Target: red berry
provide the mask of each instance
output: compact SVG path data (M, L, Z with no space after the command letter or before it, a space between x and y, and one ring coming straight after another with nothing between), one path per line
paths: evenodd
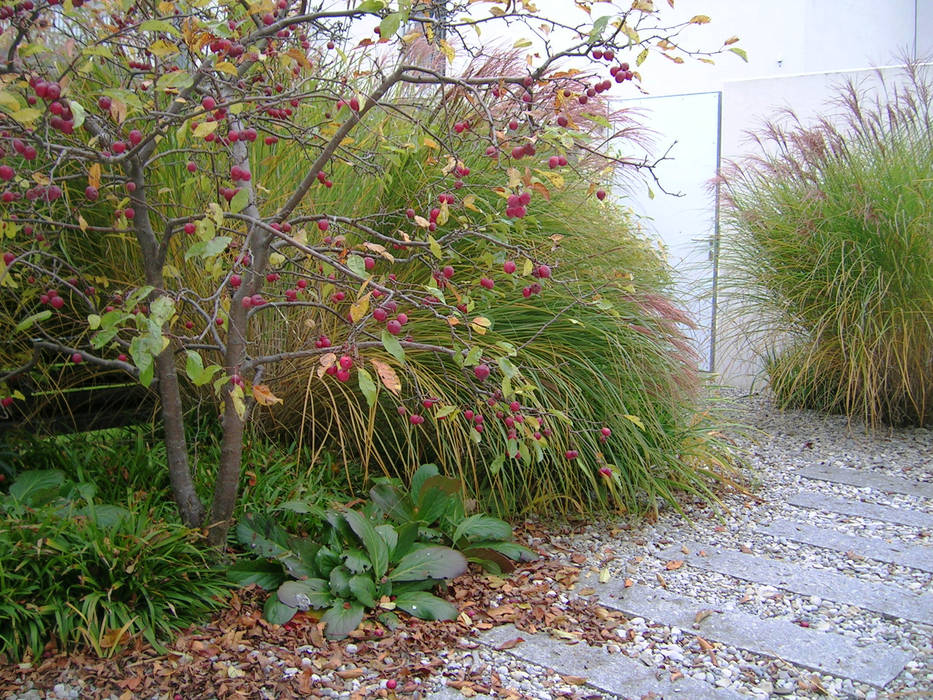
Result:
M537 269L537 276L541 278L549 278L551 274L551 270L548 265L542 264Z
M186 166L187 170L192 173L196 172L197 170L197 164L193 161L189 161Z
M474 375L478 380L483 381L489 377L490 373L490 369L488 365L484 364L479 364L474 369Z
M326 219L322 219L318 221L318 227L321 232L326 232L329 228L329 223Z
M80 353L73 353L71 357L72 362L76 364L78 364L82 362L84 358L83 357Z
M195 234L196 226L193 222L189 222L184 225L183 229L185 234L190 235Z
M480 285L485 288L490 290L494 288L494 282L491 278L483 277L480 281Z
M596 191L596 197L601 201L605 199L606 197L606 192L601 189Z
M599 472L602 476L607 477L611 477L612 473L612 472L611 468L604 466L599 469Z
M607 427L603 427L601 430L601 434L605 437L609 437L611 434L611 429Z
M503 265L503 269L506 274L513 274L516 269L516 263L511 260L506 260Z
M418 425L423 424L424 420L423 416L416 414L411 414L409 417L409 422L413 425Z
M113 102L109 96L103 96L99 98L97 103L99 108L103 111L109 111Z
M96 201L99 196L99 192L97 188L89 185L85 190L85 196L88 200L92 201Z
M399 335L402 329L402 325L399 321L395 320L389 320L386 325L386 330L392 335Z
M364 258L364 266L367 271L373 270L376 264L375 260L371 257L368 256Z
M394 690L397 686L397 684L396 680L392 679L388 679L386 682L386 688L390 690Z
M408 324L407 323L409 319L405 313L399 313L396 317L397 321L402 325Z
M565 452L565 456L568 460L572 460L577 458L579 453L575 450L568 450Z
M455 272L453 267L448 265L443 268L442 273L445 278L449 279L453 277Z

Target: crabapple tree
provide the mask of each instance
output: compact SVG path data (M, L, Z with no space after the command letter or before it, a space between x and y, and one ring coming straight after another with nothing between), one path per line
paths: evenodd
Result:
M30 369L44 350L65 354L73 362L119 369L158 391L173 495L184 523L207 529L212 543L224 543L237 497L245 425L253 412L278 400L267 382L280 360L317 357L318 381L355 382L369 400L378 389L398 394L406 351L440 353L483 400L510 406L510 444L523 440L513 428L521 406L496 379L517 370L512 362L470 351L470 337L489 328L478 301L503 280L522 276L521 295L530 298L561 275L544 251L511 244L508 236L564 178L589 177L593 207L607 196L589 163L652 168L612 154L605 93L635 94L642 62L654 52L677 62L724 50L687 51L680 42L685 31L710 20L702 15L671 23L649 0L568 3L568 12L549 17L530 1L423 3L406 0L170 0L23 0L0 7L0 231L5 331L22 351L4 359L3 382ZM189 389L215 395L223 417L221 457L211 502L204 504L195 491L184 428L183 399ZM428 178L418 190L361 202L352 193L353 178L332 179L336 167L377 176L379 159L411 157L414 152ZM339 347L322 334L309 346L269 349L258 341L274 323L303 315L325 317L345 327ZM405 330L413 313L443 326L449 342L422 342ZM474 184L461 153L478 151L488 164L481 184ZM517 60L497 62L485 43L505 34ZM485 263L452 253L473 240L486 246ZM395 358L395 365L365 359L377 349ZM408 421L418 427L425 417L412 411ZM483 416L471 418L480 437Z

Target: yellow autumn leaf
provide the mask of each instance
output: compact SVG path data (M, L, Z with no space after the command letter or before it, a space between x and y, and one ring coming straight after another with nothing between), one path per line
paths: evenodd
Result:
M423 142L424 146L435 150L439 150L440 148L436 141L428 137L424 137Z
M478 316L471 321L471 328L480 335L484 335L489 328L490 330L492 323L487 317Z
M178 53L178 48L173 44L160 38L149 46L149 50L152 54L162 58Z
M647 430L645 426L641 419L637 416L629 414L625 414L622 416L643 430Z
M228 61L221 61L214 66L214 69L220 72L224 73L233 77L237 77L238 73L235 65Z
M428 220L423 217L417 214L414 218L414 222L420 227L424 228L428 228L430 224Z
M443 251L440 245L432 236L428 236L429 249L434 256L440 260L443 256Z
M281 403L283 400L275 396L267 386L263 384L257 384L252 386L252 393L257 403L263 406L271 406L277 403Z
M711 21L710 17L706 15L696 15L689 20L689 23L696 24L705 24Z
M370 361L380 379L385 387L391 392L396 395L400 395L401 389L401 383L394 369L389 364L377 359L371 359Z
M202 138L214 132L219 127L219 122L215 121L206 121L199 124L193 131L193 135L198 138Z
M448 62L452 64L454 62L456 55L454 48L445 40L441 39L438 43L440 50L446 58Z
M351 305L350 310L350 315L353 322L358 322L368 313L370 302L371 292L368 292L356 302Z
M101 183L101 165L98 163L93 163L88 170L88 184L93 187L99 188Z
M480 210L475 206L476 196L474 195L469 195L463 198L463 207L472 211L479 212Z

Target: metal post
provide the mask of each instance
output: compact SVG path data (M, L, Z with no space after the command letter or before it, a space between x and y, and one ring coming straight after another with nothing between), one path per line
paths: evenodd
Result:
M718 310L720 240L720 187L722 144L722 92L718 91L717 97L716 165L714 227L711 251L713 265L712 276L710 340L709 372L715 372Z

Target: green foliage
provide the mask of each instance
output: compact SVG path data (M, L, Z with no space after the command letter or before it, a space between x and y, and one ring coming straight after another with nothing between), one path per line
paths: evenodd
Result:
M324 512L325 526L312 521L309 535L290 535L272 516L252 515L241 518L236 531L241 544L262 559L243 559L228 570L229 577L240 585L256 584L275 593L267 599L264 613L269 622L286 623L300 610L324 610L325 633L332 638L343 638L359 626L367 609L378 610L378 620L390 628L397 624L396 608L423 619L451 619L457 614L454 606L428 592L444 580L464 573L469 559L496 571L512 567L512 560L533 558L533 552L511 541L511 528L506 522L483 515L466 516L459 481L441 476L435 465L422 465L414 474L410 490L405 491L397 481L385 479L371 490L371 500L360 511L344 508Z
M763 153L731 170L724 182L727 221L731 230L723 245L724 259L734 276L734 285L744 319L763 319L749 325L763 336L770 384L781 404L838 412L863 419L867 423L924 424L933 419L933 205L933 142L930 137L933 97L928 68L913 66L874 96L849 83L839 94L842 118L821 120L812 128L771 123L759 140Z
M131 638L139 634L159 649L160 640L210 614L228 589L221 571L212 563L199 544L198 535L185 527L153 518L148 512L97 502L94 484L70 482L60 470L22 471L0 503L0 655L16 661L28 653L37 658L50 640L63 649L86 644L100 656L112 654Z

